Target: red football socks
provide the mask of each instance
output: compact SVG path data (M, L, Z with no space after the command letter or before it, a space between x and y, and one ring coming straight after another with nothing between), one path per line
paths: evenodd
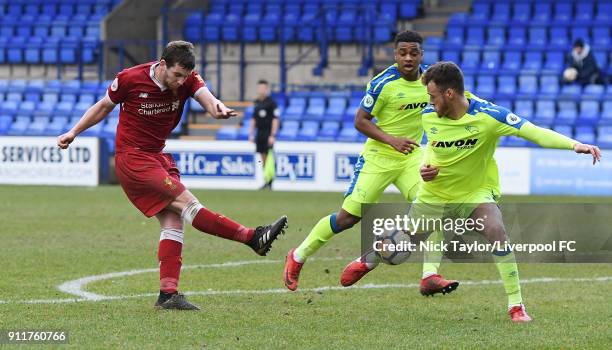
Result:
M159 246L158 255L160 270L160 291L167 293L173 293L177 292L178 284L182 262L181 254L182 250L182 243L172 240L165 239L160 241Z
M192 223L193 227L203 232L224 238L244 243L248 242L253 236L254 230L246 227L220 214L211 211L206 208L201 208L195 216Z

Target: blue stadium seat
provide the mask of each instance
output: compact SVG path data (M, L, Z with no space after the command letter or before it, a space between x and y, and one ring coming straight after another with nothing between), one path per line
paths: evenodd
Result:
M518 94L520 98L530 98L534 97L537 93L538 89L537 77L534 75L520 75L518 79L519 85Z
M498 77L497 99L502 98L513 98L516 94L516 77L512 75L502 75Z
M550 3L542 2L538 2L534 4L533 18L532 16L531 23L533 24L544 25L548 25L551 20L552 16L551 5Z
M590 43L591 41L589 31L589 27L585 26L572 26L570 32L571 30L571 40L573 43L576 39L580 38L583 39L586 43Z
M464 40L464 29L461 27L448 27L446 37L445 48L460 48L463 46Z
M501 47L506 43L505 28L502 26L490 26L488 27L487 28L487 46L500 47Z
M42 101L44 102L53 103L57 103L59 100L59 95L57 92L53 91L44 91L42 95Z
M584 87L582 94L582 98L587 99L596 100L600 100L604 97L605 87L602 85L593 84L589 84Z
M503 55L503 59L502 70L506 73L517 73L520 69L522 65L521 52L513 51L505 51Z
M561 89L559 96L559 97L564 99L575 100L575 101L579 100L582 92L582 89L580 85L576 84L571 84L573 85L564 85Z
M482 62L480 70L481 74L497 74L498 70L499 70L501 58L500 57L500 51L497 50L493 51L488 50L483 52L482 58Z
M51 121L46 127L44 130L44 135L59 135L64 132L67 126L68 120L69 119L65 116L54 116Z
M37 106L37 103L32 101L23 101L19 103L17 114L22 115L27 115L25 116L33 115L35 110Z
M318 141L330 141L330 142L335 140L339 132L340 128L340 123L333 121L324 121L318 135L316 139Z
M576 6L575 11L574 19L573 20L575 24L580 25L590 25L593 21L594 2L578 2L574 5Z
M603 148L612 148L612 126L601 126L597 128L597 140L596 144Z
M226 127L222 127L217 131L216 135L216 139L219 140L236 140L238 137L238 133L239 129L235 127L232 127L228 126Z
M270 42L277 41L277 28L279 27L272 25L267 25L259 27L259 39L264 42Z
M398 8L400 8L399 17L403 19L408 19L415 18L417 15L418 7L417 3L413 2L405 2Z
M470 24L487 24L490 17L489 9L490 10L488 3L481 3L477 2L472 5L472 12L469 18Z
M324 120L341 121L344 114L345 114L347 102L346 98L342 97L333 97L329 99L329 104L327 109L324 114L325 116Z
M607 100L602 103L602 108L601 117L599 121L600 126L601 125L612 125L612 100Z
M308 102L308 106L305 113L304 118L306 120L323 120L325 117L325 107L326 101L324 97L310 97Z
M572 127L568 125L555 125L553 128L553 130L568 137L573 138L573 134Z
M546 51L546 56L542 71L542 73L547 74L547 73L554 74L561 74L564 68L564 53L559 51Z
M532 52L530 51L525 53L525 57L523 65L521 69L521 73L526 74L524 73L531 74L538 74L542 67L542 53L538 51Z
M558 2L554 4L554 15L553 19L554 23L561 24L566 24L570 22L573 18L573 3L569 2Z
M460 53L460 51L456 51L452 49L448 49L448 48L442 51L442 60L447 61L458 62L460 61L459 57Z
M440 61L440 55L438 50L436 49L429 49L425 48L423 63L427 65L431 65L439 61Z
M598 2L597 5L597 9L595 12L595 24L598 25L609 26L612 22L612 3L608 2Z
M608 27L592 27L593 37L593 48L597 50L607 50L612 43L610 36L610 31Z
M29 124L27 128L24 132L24 135L37 135L39 136L44 135L44 132L46 128L49 123L49 118L47 117L40 116L38 117L34 117L33 121Z
M512 28L508 33L508 39L506 47L513 50L521 50L525 47L527 42L526 37L526 28L522 27Z
M508 3L500 2L493 5L492 15L489 21L489 24L500 24L505 25L511 19L510 12L510 4Z
M572 125L574 124L578 114L577 113L576 104L574 101L562 100L557 102L558 110L555 122L555 124L560 125Z
M0 115L0 135L5 135L13 122L13 120L12 116L4 115Z
M347 123L343 123L343 126L338 135L336 139L336 141L341 142L358 142L359 137L359 133L350 122L348 125Z
M74 101L70 102L66 101L62 102L60 102L56 104L55 111L63 115L69 115L72 113L74 105Z
M304 97L290 97L288 106L283 115L283 119L288 120L300 120L305 110L306 105L306 101Z
M552 125L554 121L556 113L555 102L552 100L536 100L535 117L534 119L536 124L541 125Z
M577 125L589 125L593 126L597 124L599 117L599 102L591 100L584 100L580 102L580 112L578 118L576 122Z
M480 66L480 52L473 50L464 50L462 54L461 68L465 74L473 74L477 71Z
M349 99L349 104L345 111L345 112L342 117L342 121L353 121L357 111L360 107L361 97L351 97L350 101Z
M531 99L520 99L515 101L514 109L514 113L523 118L529 119L530 120L534 117L533 102Z
M543 49L547 46L548 40L546 27L534 26L529 27L528 36L529 38L528 43L528 49Z
M282 122L282 126L277 138L280 141L295 141L296 139L299 128L299 122L294 120L287 120Z
M19 135L25 135L25 133L32 119L28 116L17 116L14 121L10 126L6 133L8 135L18 136Z
M464 75L464 86L465 90L474 92L475 90L475 80L473 75L466 75L468 74Z
M447 24L448 27L454 26L455 27L464 27L466 24L468 20L468 14L464 12L454 12L449 18Z
M476 91L477 95L486 99L494 98L495 94L495 80L494 76L482 75L477 77L477 86Z
M102 135L105 137L114 137L116 134L117 127L119 122L119 118L117 117L110 117L112 118L108 118L107 123L103 125ZM241 129L237 129L235 137L237 137L234 139L239 139L242 128ZM247 129L247 134L249 125L247 123L246 125ZM248 133L247 135L244 139L244 140L248 139Z
M304 121L301 128L298 133L296 140L299 141L315 141L318 133L319 131L319 123L316 121Z
M556 98L558 94L560 89L559 84L559 76L555 75L541 75L540 78L540 85L539 98Z
M476 48L481 47L482 45L485 41L484 28L482 27L468 27L467 31L467 35L465 43L466 46L472 46Z
M578 126L577 128L576 126L574 138L582 143L593 144L595 143L595 133L593 127L589 126Z
M564 27L554 27L550 28L550 40L547 46L552 49L560 49L564 50L568 48L570 44L569 39L568 31L567 27L563 26Z
M23 99L23 93L19 91L10 91L6 93L5 98L6 101L12 101L21 102Z
M55 110L56 102L45 102L44 99L42 103L41 101L34 112L35 117L36 116L52 116Z

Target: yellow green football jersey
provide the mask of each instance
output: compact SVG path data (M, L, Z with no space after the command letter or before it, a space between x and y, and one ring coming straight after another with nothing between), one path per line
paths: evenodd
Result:
M439 167L439 174L431 181L422 183L421 188L422 192L446 200L460 200L483 188L488 188L496 194L500 194L498 170L494 155L500 137L506 135L518 135L520 129L529 122L517 116L507 109L484 100L466 92L466 96L469 101L469 107L465 115L457 120L439 116L430 105L423 112L423 126L428 138L428 143L424 158L424 163Z
M420 142L423 136L423 132L421 120L423 109L427 106L429 98L425 87L419 78L415 81L408 81L402 78L396 63L373 78L367 85L367 91L359 107L374 116L377 120L377 126L384 132L392 136L408 138ZM401 161L411 157L420 157L421 152L418 148L410 154L405 155L397 151L391 146L373 139L368 139L365 144L364 154L376 154L394 158Z

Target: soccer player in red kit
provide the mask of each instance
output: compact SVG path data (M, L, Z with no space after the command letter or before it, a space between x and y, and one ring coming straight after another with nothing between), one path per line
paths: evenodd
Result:
M109 114L117 104L121 104L120 117L116 137L116 153L115 162L117 178L130 201L147 217L155 216L160 221L161 231L158 255L160 270L160 295L154 307L163 309L198 310L197 306L187 301L183 294L178 293L178 284L182 260L181 256L183 241L183 222L187 221L195 228L203 232L247 244L258 254L264 256L269 250L273 241L283 232L287 224L287 218L283 216L271 224L252 228L246 227L222 215L205 208L185 187L180 181L180 174L171 155L162 152L167 138L179 122L186 100L191 96L199 103L216 119L226 119L236 115L235 111L228 108L211 94L200 75L194 71L195 63L194 47L191 43L183 41L173 41L166 46L159 61L146 63L121 71L108 89L106 96L87 110L83 116L71 130L57 138L59 148L66 149L77 135L99 122Z

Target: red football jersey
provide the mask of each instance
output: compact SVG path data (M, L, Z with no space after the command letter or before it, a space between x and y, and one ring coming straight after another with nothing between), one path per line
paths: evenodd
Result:
M107 91L111 101L116 104L121 104L120 117L116 137L116 148L117 152L130 148L136 148L146 151L159 152L165 147L165 141L180 120L186 100L195 95L198 90L206 87L203 79L194 71L188 76L183 85L179 87L176 93L161 84L154 76L154 69L159 62L150 62L123 70L117 76Z

